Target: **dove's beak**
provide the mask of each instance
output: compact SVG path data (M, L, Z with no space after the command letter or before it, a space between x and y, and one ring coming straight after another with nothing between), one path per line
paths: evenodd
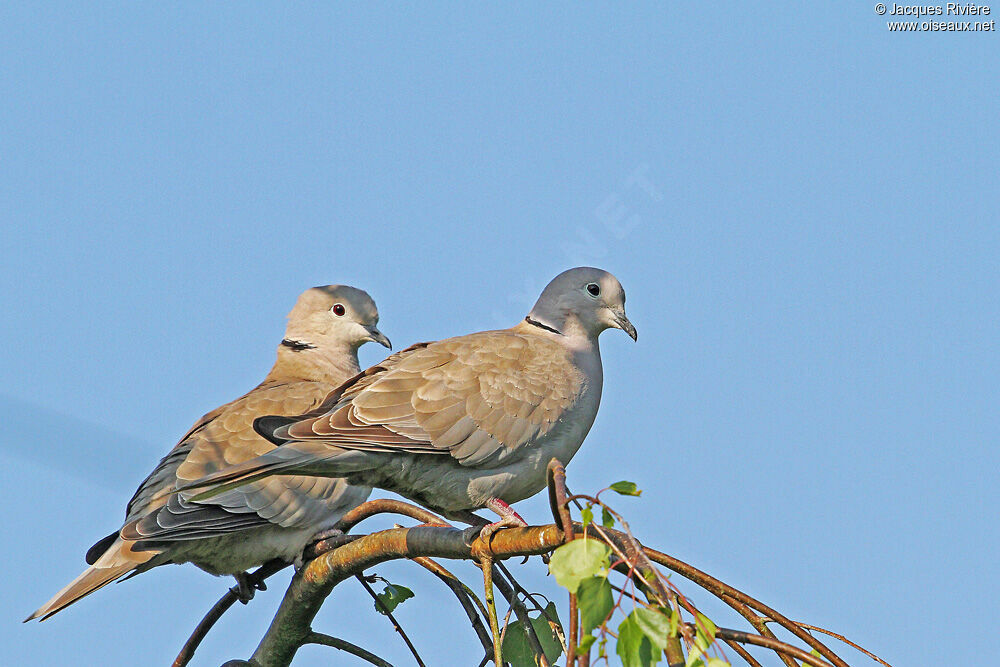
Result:
M636 329L626 316L623 310L619 312L615 310L612 311L613 316L614 326L624 331L635 341L637 341L637 333Z
M365 327L369 334L369 338L367 340L378 343L391 350L392 346L391 341L380 331L373 325Z

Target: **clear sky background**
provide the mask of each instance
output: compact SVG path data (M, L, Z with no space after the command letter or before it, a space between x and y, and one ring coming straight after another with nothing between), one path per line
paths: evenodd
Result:
M398 345L510 325L522 318L548 279L574 264L600 265L621 278L639 342L612 330L603 335L604 399L596 425L569 469L572 488L593 491L621 478L635 480L646 493L616 502L642 539L749 592L793 618L841 631L899 667L980 660L994 653L998 583L1000 259L1000 37L995 33L891 34L871 3L717 3L528 6L344 7L273 4L6 4L0 8L0 222L2 226L0 396L4 583L0 637L3 664L167 664L212 602L232 583L189 567L164 567L99 592L41 625L19 621L83 569L85 548L118 526L134 487L198 416L254 386L270 367L288 309L306 286L341 282L367 289L379 304L382 330ZM398 616L433 664L475 664L476 639L446 589L414 567L399 563L374 570L417 591ZM393 662L410 665L404 646L351 581L329 600L315 627L371 648ZM252 652L280 599L287 573L248 606L234 609L208 637L194 664L211 666ZM347 656L309 647L296 665L353 664ZM544 498L518 506L529 522L550 520ZM721 625L746 626L697 594ZM525 573L534 589L557 594L554 581ZM382 348L364 347L362 364L378 362Z

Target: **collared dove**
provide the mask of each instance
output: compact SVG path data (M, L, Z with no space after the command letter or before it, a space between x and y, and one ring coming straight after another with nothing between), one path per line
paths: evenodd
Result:
M278 476L254 483L202 503L188 503L174 493L177 486L265 453L275 446L254 432L253 421L264 414L298 415L318 406L333 389L359 372L358 348L368 340L392 348L389 341L377 328L378 312L368 293L350 286L321 286L304 291L289 314L285 337L277 348L277 361L263 382L246 395L203 416L142 483L128 504L123 528L95 544L87 553L89 568L25 620L45 618L112 581L164 564L190 562L215 575L234 574L245 589L244 570L275 558L293 561L314 535L333 525L345 512L365 501L372 489L348 485L343 479L290 476Z
M217 497L276 473L346 477L349 482L390 490L452 518L467 520L470 509L489 508L502 518L488 529L525 523L508 505L531 496L545 487L547 463L554 457L567 464L582 443L598 412L603 378L598 337L605 328L620 328L636 340L636 330L625 315L625 294L618 280L606 271L586 267L567 270L549 283L525 320L510 329L484 332L416 345L394 355L338 388L319 408L298 418L265 417L257 421L258 431L282 445L264 455L182 487L181 496L196 499Z

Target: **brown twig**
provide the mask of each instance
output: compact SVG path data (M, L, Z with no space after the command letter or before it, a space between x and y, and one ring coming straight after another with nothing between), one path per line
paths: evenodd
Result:
M804 650L776 639L742 631L725 628L717 628L715 635L717 639L760 646L767 648L779 654L785 654L815 667L832 667L829 663ZM693 630L697 627L689 622L687 626Z
M552 458L547 466L547 477L550 506L554 519L561 525L565 544L575 538L574 526L567 505L567 496L565 468L556 458ZM569 592L569 624L567 642L567 667L577 667L576 652L579 641L579 627L577 601L576 594Z
M194 656L194 652L214 625L231 606L239 599L233 588L223 596L214 605L199 623L173 662L171 667L185 667Z
M327 646L348 652L378 667L393 667L390 663L384 660L372 653L354 644L332 636L313 631L306 636L302 644L315 644Z
M751 625L755 629L763 636L776 639L777 637L767 626L762 617L751 608L742 602L728 595L721 595L720 598L727 604L747 620ZM788 656L780 653L779 657L787 667L798 667L794 660Z
M362 521L375 515L385 513L401 514L425 523L440 526L449 526L450 524L436 514L416 505L393 499L378 499L368 501L345 513L335 527L346 532Z
M493 639L494 661L496 667L503 667L501 639L494 597L494 589L492 577L493 572L492 557L484 553L479 556L479 560L483 574L484 587L485 591L485 600L488 612L491 631Z
M493 655L494 648L489 630L485 627L479 614L488 617L488 611L483 607L477 610L477 606L482 604L478 599L471 595L464 585L455 575L435 561L429 558L417 557L412 560L418 564L424 567L432 573L447 586L452 590L469 619L487 655Z
M547 478L549 494L550 507L554 519L562 528L566 541L574 539L574 532L573 523L567 505L567 496L565 468L557 459L553 458L547 465Z
M498 562L493 563L493 581L497 588L505 598L524 628L529 645L536 656L540 667L549 667L549 663L544 654L544 650L531 622L527 609L520 600L518 589L523 590L509 572ZM500 569L510 580L509 585L501 573Z
M847 663L840 658L830 649L812 635L776 611L761 602L696 568L664 553L648 548L644 548L645 554L654 561L680 574L730 604L735 601L764 614L816 650L826 659L838 667L848 667ZM758 623L762 628L764 623Z
M228 590L213 606L199 623L174 660L171 667L185 667L192 659L197 648L218 621L240 598L237 587L233 587ZM247 582L254 587L259 587L264 580L288 566L289 564L278 559L267 562L252 573L247 576Z
M731 639L722 639L728 645L751 667L762 667L762 665L739 643Z
M824 634L839 640L854 648L885 667L892 667L889 663L840 634L815 626L795 621L792 622L804 629L810 630ZM773 620L767 617L760 619L765 623L770 622Z
M372 588L362 573L357 573L356 577L366 591L373 599L377 608L389 619L397 633L401 636L404 642L414 657L419 667L426 667L412 642L391 612L382 602L378 597L378 595Z
M670 560L681 569L659 561L717 595L732 606L751 622L765 640L779 641L764 624L763 619L750 611L750 606L766 613L774 611L747 595L672 557L654 552L658 555ZM612 547L625 562L634 563L644 575L640 578L634 578L643 588L651 584L664 602L669 594L661 582L660 575L648 560L654 551L644 548L632 535L627 525L622 521L625 533L604 529L594 523L595 531ZM819 641L790 622L782 617L777 622L818 651L838 667L847 667L846 663ZM557 475L550 475L550 488L561 485L562 489L551 489L550 494L550 505L554 501L565 504L569 499L584 498L590 502L604 505L598 499L588 496L574 496L562 501L569 494L565 489L564 476L561 481ZM672 664L680 652L678 645L668 647L667 660ZM778 651L779 658L790 667L798 667L793 659L787 654ZM653 577L645 576L648 571ZM719 590L713 590L713 583Z

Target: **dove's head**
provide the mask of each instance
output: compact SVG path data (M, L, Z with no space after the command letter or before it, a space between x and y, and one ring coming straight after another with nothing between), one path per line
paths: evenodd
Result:
M636 329L625 315L625 293L619 281L611 273L592 267L579 267L565 271L552 280L545 288L528 316L528 321L565 334L582 333L594 338L607 328L617 328L626 332L634 340L638 339Z
M347 285L328 285L311 288L302 294L289 314L284 345L291 348L310 349L302 346L345 348L356 351L364 342L375 342L391 349L391 344L388 338L377 329L379 317L375 303L365 291Z

